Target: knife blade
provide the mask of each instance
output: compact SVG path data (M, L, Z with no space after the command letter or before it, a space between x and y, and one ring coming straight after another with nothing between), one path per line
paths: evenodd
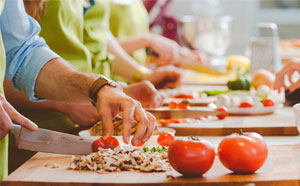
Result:
M38 129L35 131L31 131L19 125L14 124L10 132L15 136L17 148L34 151L50 153L64 154L75 155L83 155L92 153L92 146L93 140L81 137L74 135L58 132L44 129Z
M215 116L224 112L220 111L217 111L213 109L209 108L200 108L192 107L192 108L187 110L181 109L171 109L168 107L159 107L161 108L151 109L145 109L152 114L157 118L155 119L174 119L193 118L209 116Z

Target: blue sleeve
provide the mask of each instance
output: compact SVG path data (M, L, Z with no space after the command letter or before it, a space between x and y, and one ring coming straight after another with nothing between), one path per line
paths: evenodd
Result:
M23 2L23 0L6 0L5 4L4 9L0 17L0 26L4 45L6 53L6 72L5 76L11 81L16 90L21 90L27 95L29 99L33 101L38 100L35 96L34 89L36 80L38 75L40 71L46 63L50 60L58 57L58 55L51 51L45 42L43 38L39 37L40 27L38 23L32 18L26 14Z

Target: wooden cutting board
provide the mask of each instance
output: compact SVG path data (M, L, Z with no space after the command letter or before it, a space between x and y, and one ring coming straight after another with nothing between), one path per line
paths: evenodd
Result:
M151 173L129 172L124 172L101 174L89 171L82 171L66 170L70 161L70 156L42 153L38 153L14 172L6 178L2 184L4 186L10 186L23 185L28 186L45 185L50 186L54 185L67 186L94 186L99 184L110 185L145 185L143 184L159 186L160 185L191 185L228 186L289 186L300 185L300 145L285 145L281 146L273 146L269 147L269 155L267 160L263 167L254 174L246 175L241 175L235 174L223 167L217 157L212 167L203 177L193 178L184 177L173 170L165 173ZM56 163L59 167L54 169L50 166ZM173 178L167 178L168 175Z
M214 120L198 121L194 123L171 124L167 126L176 130L176 135L181 136L199 135L200 136L222 136L227 135L238 132L239 132L241 128L244 132L250 131L257 132L262 135L273 136L299 135L295 122L293 111L292 107L285 107L277 110L272 114L267 115L245 116L230 116L223 120Z

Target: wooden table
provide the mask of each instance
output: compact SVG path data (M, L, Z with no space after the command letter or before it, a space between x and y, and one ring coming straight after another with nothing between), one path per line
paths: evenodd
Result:
M256 174L246 175L241 175L233 174L222 166L217 157L213 166L203 177L195 178L187 178L182 176L173 170L166 173L152 173L126 172L99 174L95 172L87 171L82 171L66 170L70 161L70 156L53 154L39 153L37 154L18 169L6 178L2 185L6 186L27 185L25 186L45 185L50 186L54 185L69 186L75 186L79 185L86 186L105 184L103 185L141 185L145 184L150 185L208 185L213 186L217 185L228 186L249 186L253 185L258 186L262 185L267 186L289 186L300 185L300 144L298 145L293 145L273 146L269 147L269 156L264 166L258 170ZM59 168L44 167L48 164L52 165L53 163L59 164ZM167 175L171 175L173 179L167 178Z
M176 130L176 135L181 136L188 136L192 135L205 136L222 136L227 135L238 132L242 129L244 131L251 131L260 133L261 135L270 136L280 136L299 135L299 131L298 131L296 126L292 107L283 107L285 108L277 109L275 113L267 115L243 116L230 116L224 120L200 121L195 123L191 123L173 124L167 126Z

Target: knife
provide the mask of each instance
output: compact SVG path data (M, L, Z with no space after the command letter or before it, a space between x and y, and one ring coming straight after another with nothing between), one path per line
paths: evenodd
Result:
M171 109L168 107L159 107L161 108L151 109L145 109L152 114L157 118L155 119L174 119L193 118L209 116L215 116L223 113L223 111L217 111L213 109L209 108L200 108L192 107L192 108L187 110L183 109Z
M11 134L15 136L17 148L34 151L50 153L64 154L75 155L83 155L92 153L92 146L93 140L69 134L43 129L38 129L35 131L31 131L19 125L14 124L11 130Z

